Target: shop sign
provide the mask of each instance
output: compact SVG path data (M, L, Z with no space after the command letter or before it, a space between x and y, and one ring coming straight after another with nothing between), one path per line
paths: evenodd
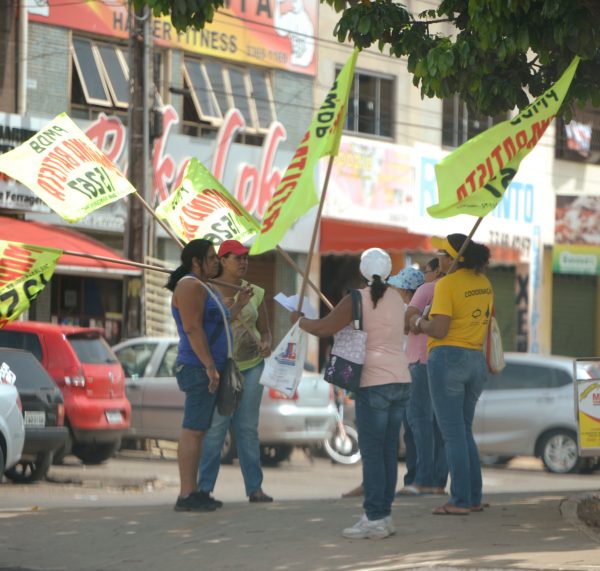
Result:
M557 273L573 274L596 275L600 274L600 196L576 196L558 195L556 199L555 222L555 245L553 251L553 271Z
M413 178L412 149L392 144L344 136L337 156L334 161L329 181L324 208L324 216L351 221L376 223L384 225L404 227L408 226L412 216L412 198ZM322 161L320 177L324 182L328 162Z
M596 379L588 380L576 380L576 393L578 409L577 416L579 431L579 443L580 455L585 456L596 455L600 450L600 380Z
M169 17L153 18L151 24L154 41L160 46L247 64L258 65L311 75L316 74L316 42L318 0L225 0L225 7L216 12L213 22L201 30L189 29L179 34L172 25ZM66 2L62 0L47 0L44 5L36 6L29 14L30 21L43 23L125 40L129 35L130 22L128 16L127 3L110 0L89 0L81 2Z

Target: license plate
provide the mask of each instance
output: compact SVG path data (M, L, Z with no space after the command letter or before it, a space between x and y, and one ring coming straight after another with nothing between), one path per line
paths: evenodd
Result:
M46 420L46 416L45 412L41 411L24 411L24 425L27 427L44 427Z
M122 423L123 420L122 415L120 411L106 411L106 418L108 423L111 424L118 424Z

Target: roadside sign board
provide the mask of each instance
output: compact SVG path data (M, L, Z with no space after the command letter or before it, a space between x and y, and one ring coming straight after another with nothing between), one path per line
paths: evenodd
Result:
M588 456L600 456L600 357L593 358L575 358L573 366L575 399L575 411L578 427L578 439L579 455L583 457ZM590 373L591 378L579 379L584 369Z

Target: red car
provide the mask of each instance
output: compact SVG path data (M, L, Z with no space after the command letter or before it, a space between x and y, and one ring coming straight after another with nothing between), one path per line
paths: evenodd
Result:
M131 407L125 393L125 382L122 367L102 335L102 329L57 325L47 323L22 321L10 323L0 330L0 346L28 350L34 354L61 390L64 398L65 422L69 429L69 439L65 447L55 453L55 462L60 462L69 451L87 464L98 464L108 459L119 448L122 436L127 433L130 425Z

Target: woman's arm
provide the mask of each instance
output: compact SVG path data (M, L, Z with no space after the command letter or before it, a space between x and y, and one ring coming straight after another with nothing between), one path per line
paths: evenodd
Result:
M186 279L178 284L175 291L174 300L179 311L184 331L187 335L192 349L205 367L209 381L209 391L214 392L218 389L219 375L214 362L203 325L204 306L208 295L203 286L196 280L190 280Z
M260 334L260 355L265 358L271 354L272 341L272 337L269 325L268 311L263 299L258 308L258 317L256 326Z
M352 318L352 304L350 295L346 295L334 308L328 315L320 319L308 319L297 312L292 312L292 323L299 319L299 326L302 330L319 337L328 337L336 333L351 322Z
M450 316L435 314L430 321L417 315L413 315L411 318L411 330L421 333L424 333L431 337L438 339L443 339L448 333L451 320Z

